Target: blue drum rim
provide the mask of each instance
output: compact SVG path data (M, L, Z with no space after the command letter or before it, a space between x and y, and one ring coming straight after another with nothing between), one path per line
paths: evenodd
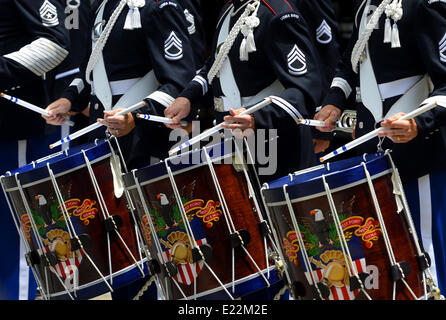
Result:
M225 286L232 296L236 299L255 292L260 290L268 288L262 276L257 273L254 273L249 276L237 280L235 286L235 293L232 292L232 283L226 283ZM213 289L203 292L197 294L197 300L229 300L229 297L223 288L219 286ZM270 275L270 279L267 279L270 285L274 284L282 280L278 275L274 267L270 266L269 269L263 269L262 273L266 278L269 270ZM193 296L189 296L188 298L193 298Z
M110 292L108 287L101 278L92 282L84 285L76 291L77 295L75 298L72 290L70 293L75 299L82 300L90 299ZM113 276L113 283L112 288L117 289L138 280L143 278L140 271L136 264L130 266L114 273ZM51 293L49 298L52 300L70 300L70 298L66 291L59 291L61 292ZM141 261L138 261L142 268L145 275L145 278L149 281L153 275L150 275L145 258ZM107 280L111 277L108 275L104 275Z
M100 160L105 157L109 156L111 152L110 145L106 140L102 139L97 141L79 146L74 148L70 148L66 153L64 152L55 153L53 158L46 157L44 161L40 159L5 174L2 178L2 182L6 191L9 191L18 187L15 177L16 173L18 176L22 187L44 180L49 179L49 173L47 167L47 163L49 163L53 172L56 176L74 169L77 169L86 165L84 157L81 151L84 150L89 160L93 162Z
M231 156L236 152L233 146L228 150L226 147L231 140L230 139L214 145L199 149L195 149L189 152L168 158L160 162L134 170L136 178L137 178L140 185L142 185L153 182L168 176L168 174L165 161L167 161L170 168L173 174L177 174L184 171L188 171L201 166L207 165L204 155L204 148L208 153L210 158L213 163ZM133 174L133 172L121 175L123 180L125 188L130 189L134 188L136 184ZM198 163L193 161L199 159Z
M291 200L305 198L325 192L322 177L323 174L330 189L335 189L361 182L366 179L365 173L362 164L364 161L369 172L372 177L382 174L384 174L390 170L389 161L385 153L379 151L379 153L364 155L315 167L311 171L311 168L305 172L300 174L298 173L281 178L264 185L263 192L266 204L269 206L282 203L286 201L283 190L283 186L287 185L286 189Z

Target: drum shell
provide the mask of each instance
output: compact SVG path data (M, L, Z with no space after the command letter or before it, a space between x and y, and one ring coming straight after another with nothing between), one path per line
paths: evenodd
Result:
M374 300L393 300L393 284L391 273L389 256L385 245L381 227L376 212L369 187L365 178L358 177L358 181L354 183L332 189L332 194L344 233L349 244L349 249L359 272L364 272L371 275L364 280L365 288L369 296ZM307 253L312 260L312 265L319 280L328 283L330 275L329 265L339 258L340 246L335 244L333 217L326 193L322 192L317 194L291 199L293 211L306 246ZM373 187L376 194L393 251L397 262L407 262L412 270L405 280L418 298L424 295L421 270L418 263L414 236L406 216L407 212L403 211L399 213L393 192L392 170L388 169L373 176ZM294 287L302 299L314 299L309 280L309 273L305 273L305 268L289 209L287 203L268 203L268 205L273 227L276 231L281 242L280 246L286 262L287 269ZM345 285L347 281L345 277L342 282L331 281L331 295L329 299L338 300L367 299L363 292L357 290L350 292L349 287ZM317 233L318 228L315 215L311 215L314 209L319 209L323 213L326 223L330 225L329 232ZM402 282L398 281L396 287L396 299L414 299ZM319 239L322 237L329 240L321 244ZM312 177L312 184L317 180Z
M58 252L59 263L53 268L44 267L42 263L35 265L39 279L44 291L49 294L52 299L67 299L66 291L52 270L57 270L63 282L72 281L72 268L76 269L78 273L78 286L77 299L88 299L110 291L85 254L80 253L84 250L91 258L99 270L108 279L110 275L110 262L114 274L123 274L135 264L128 251L115 235L111 234L110 251L111 263L108 256L107 232L104 227L104 212L101 207L88 170L85 163L66 170L55 173L57 183L65 202L72 223L78 235L86 234L90 237L89 245L83 249L71 252L70 235L51 180L48 174L45 178L41 179L47 166L41 166L38 173L31 170L16 175L20 182L22 175L34 175L40 178L31 182L28 176L23 180L27 182L21 187L27 203L33 215L41 239L49 250ZM123 221L119 231L122 238L134 257L140 257L134 226L125 196L118 199L114 194L113 178L110 166L110 151L106 152L107 146L104 150L100 150L100 156L90 162L98 184L100 191L110 215L118 215ZM14 213L20 223L20 229L25 236L31 250L41 254L27 211L19 190L12 182L13 177L9 177L6 185L10 186L6 190L14 208ZM137 279L142 275L136 273L114 283L115 288ZM39 216L46 211L50 213L54 223L46 225ZM49 161L49 167L63 167L63 161L67 161L66 156L56 162ZM44 195L45 201L45 209L41 209L37 199L38 195Z
M224 285L232 283L232 251L229 239L230 235L223 209L208 167L204 162L200 164L179 169L175 167L173 171L173 175L189 219L193 228L196 241L201 237L197 234L204 236L205 242L211 246L213 251L212 257L205 261ZM235 281L242 281L257 275L258 269L263 270L267 267L266 244L260 231L260 222L263 212L257 212L253 197L249 192L248 183L242 171L223 161L215 161L213 165L233 222L235 230L245 230L249 232L250 240L245 247L256 263L257 268L240 247L234 249ZM156 257L161 264L169 258L162 259L156 247L142 202L144 201L151 214L152 223L154 220L154 212L160 212L160 201L156 196L161 193L169 196L170 203L178 208L171 182L165 171L165 164L161 163L154 166L141 169L136 171L135 175L138 179L144 197L142 201L137 190L135 180L127 175L124 180L138 213L138 220L142 229L146 230L144 238L153 258ZM210 295L222 289L208 268L202 266L198 276L188 284L177 283L188 298L193 297L195 288L200 299L225 299L229 298L224 292L217 295ZM180 299L184 298L171 279L167 277L168 281L167 290L170 299ZM168 231L186 233L185 228L180 226ZM231 292L235 297L249 293L249 288L247 291ZM168 234L159 235L163 243L167 241ZM264 280L260 279L259 289L266 287ZM278 281L276 274L270 278L273 282ZM193 203L201 204L194 209L190 209ZM204 214L212 205L211 214ZM148 176L154 179L146 180Z

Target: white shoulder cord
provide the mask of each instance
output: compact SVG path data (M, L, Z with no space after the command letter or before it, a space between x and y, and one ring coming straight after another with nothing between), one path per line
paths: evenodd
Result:
M115 24L119 16L123 10L128 1L125 0L121 0L118 6L112 14L109 20L97 42L93 49L88 62L86 70L86 79L87 83L91 84L90 75L100 58L104 47L111 33L111 31Z
M352 52L351 61L354 72L358 73L358 65L365 50L368 41L372 33L378 24L381 16L385 11L386 17L384 39L384 43L391 43L391 48L397 48L401 47L397 22L403 18L402 0L383 0L373 14L370 20L367 24L364 31L360 36ZM391 25L390 18L394 21L393 28Z
M379 20L386 8L391 2L393 0L383 0L382 2L375 11L366 26L364 32L360 36L353 49L351 59L352 67L355 73L359 72L358 71L358 65L361 58L365 50L368 41L372 33L379 22ZM367 11L367 8L363 9ZM362 23L364 22L359 22Z
M86 79L87 83L91 84L90 75L100 58L104 47L119 16L122 12L125 6L128 5L130 9L127 15L124 27L124 29L131 30L141 28L141 20L140 16L139 9L145 5L145 0L121 0L119 4L112 14L109 20L92 51L90 58L87 65L86 72Z
M208 83L212 83L213 80L220 70L230 51L237 37L241 31L243 27L247 24L252 25L248 21L255 20L260 3L260 0L255 0L254 3L248 4L245 10L233 27L228 36L226 40L221 47L213 64L208 74ZM251 18L249 15L252 11L254 13ZM249 32L248 31L245 37L248 37ZM255 22L251 30L255 27ZM253 37L251 38L253 42ZM255 44L254 47L255 50Z

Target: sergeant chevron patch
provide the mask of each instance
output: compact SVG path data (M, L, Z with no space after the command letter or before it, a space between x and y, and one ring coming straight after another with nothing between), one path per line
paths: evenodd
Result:
M325 19L324 19L321 24L316 31L316 37L318 42L322 44L327 44L331 42L332 40L332 30L330 26L328 24Z
M57 9L49 0L45 0L39 10L43 25L47 27L53 27L58 25L59 23Z
M446 63L446 32L444 36L442 39L439 44L439 50L440 58L441 62Z
M183 53L182 42L178 37L174 31L172 31L169 36L166 40L164 44L164 46L165 58L171 61L174 61L179 60L183 58Z
M287 57L288 61L288 69L290 74L295 76L299 76L304 74L307 73L307 65L305 56L303 52L299 49L297 45L295 45L290 52Z
M195 20L194 16L186 9L185 8L184 13L185 17L188 22L189 22L188 31L190 35L196 34L195 33L196 31Z

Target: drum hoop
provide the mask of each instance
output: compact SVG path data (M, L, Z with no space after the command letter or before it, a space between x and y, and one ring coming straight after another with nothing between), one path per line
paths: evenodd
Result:
M49 176L46 178L40 179L23 185L21 186L23 189L49 181L51 181L51 177ZM57 178L64 175L68 174L81 169L85 168L87 166L84 162L84 164L68 170L55 174L56 179ZM104 160L110 157L111 153L109 153L90 162L92 164L94 164ZM6 185L5 187L5 191L8 192L18 191L20 189L19 188L16 184L14 187L6 188ZM11 178L5 176L4 178L6 179Z
M221 286L217 286L213 289L212 289L198 293L195 295L188 296L187 298L193 297L196 298L207 296L211 294L219 292L224 290ZM252 280L259 279L259 281L262 277L256 272L254 273L249 275L243 278L238 279L235 281L235 285L237 286L244 283ZM263 269L262 272L264 275L269 273L267 272L273 273L277 277L276 271L274 266L271 266L271 267ZM231 281L223 285L226 289L230 290L232 286L232 281ZM179 300L183 300L185 299L181 299Z
M180 169L172 172L173 176L180 174L199 168L205 166L207 166L207 163L203 162L202 163L194 165L190 165L186 168ZM132 173L130 173L123 176L125 186L128 190L132 190L136 188L136 184L134 180L131 178L127 178L126 180L126 177L132 177ZM145 186L149 184L162 180L170 178L167 172L166 173L162 175L152 179L146 180L143 182L140 181L139 183L141 187ZM218 161L224 160L233 156L233 153L224 156L213 159L212 158L213 162L214 163ZM137 174L139 170L140 172L145 169L150 167L146 167L138 170L137 170L136 175ZM132 182L132 185L129 186L129 182Z
M112 277L117 277L128 273L134 270L139 272L137 264L133 264L120 270L119 270L112 273ZM82 290L98 285L103 284L103 280L101 279L97 279L95 280L90 282L76 287L76 292L80 292ZM48 295L51 297L61 297L66 295L66 291L62 291L54 293ZM139 260L138 263L145 265L147 258L143 258L140 262ZM105 280L109 280L110 276L109 274L105 276ZM73 291L71 289L70 293L75 291Z
M334 193L350 188L363 184L365 182L367 182L367 178L364 178L349 184L344 185L330 190ZM310 195L302 197L291 199L291 203L296 203L313 199L319 197L323 196L327 193L324 191L322 191L317 193ZM372 176L371 175L372 180L374 180L391 173L394 171L392 169L388 169L384 171L383 171ZM267 203L268 208L269 207L273 207L286 205L286 200L281 201Z

